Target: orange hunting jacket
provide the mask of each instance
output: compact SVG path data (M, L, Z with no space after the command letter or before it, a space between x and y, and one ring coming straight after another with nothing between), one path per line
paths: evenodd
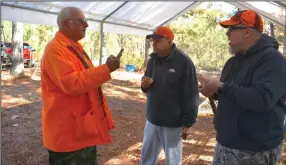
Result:
M42 114L42 124L43 140L44 146L53 151L58 152L69 152L78 150L90 146L111 143L110 129L114 128L114 124L112 119L106 99L103 94L104 109L101 104L98 89L102 84L111 79L109 68L105 64L97 67L94 67L89 59L84 56L82 46L78 43L73 42L66 37L63 33L57 32L54 38L46 46L41 64L41 85L43 105ZM77 56L68 49L72 42L75 47L76 47L90 66L87 70Z

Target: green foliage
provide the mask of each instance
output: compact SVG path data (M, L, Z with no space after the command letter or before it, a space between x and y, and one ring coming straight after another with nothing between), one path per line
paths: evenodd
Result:
M3 29L4 36L1 34L1 40L6 42L7 41L11 41L12 37L12 22L8 21L1 21L1 24L3 27L4 28L0 30L2 31Z
M144 49L145 42L145 38L144 37L128 35L105 33L104 35L105 41L106 55L117 55L122 47L124 48L124 53L121 59L121 62L123 66L127 64L132 64L136 65L137 68L141 68L143 64L144 60L145 47ZM88 31L86 37L82 41L83 46L86 51L93 60L95 59L97 60L99 59L100 49L100 36L99 32L94 32Z
M99 59L100 47L100 36L99 32L97 32L87 31L86 36L82 41L82 44L84 49L88 54L91 59Z
M209 9L195 8L184 15L176 21L170 25L176 34L176 40L177 46L185 51L191 58L195 64L197 68L207 70L212 70L216 69L221 68L229 57L227 39L225 34L225 30L220 27L217 22L218 19L222 19L226 14L214 9Z
M145 49L145 37L136 36L128 35L111 35L109 39L107 40L108 46L111 42L110 47L107 47L108 51L106 51L116 55L120 50L122 44L124 49L124 54L122 57L122 65L131 64L137 65L135 66L140 69L142 66L144 61ZM113 36L115 41L112 46L112 44Z
M209 70L219 69L222 68L227 59L231 56L228 51L228 41L225 34L226 30L220 27L217 23L221 20L229 18L238 9L236 8L233 12L227 13L222 12L219 8L215 8L213 3L208 3L207 7L198 6L180 17L169 25L175 31L175 42L179 48L180 48L191 57L198 69ZM133 64L139 69L143 66L145 51L145 37L128 35L105 33L105 48L106 55L116 55L122 46L125 50L122 59L122 65ZM24 24L24 41L29 43L32 47L36 49L36 54L35 59L39 61L46 45L54 36L57 30L57 27L38 25ZM86 51L93 60L98 60L100 52L100 32L87 31L86 36L81 42ZM11 41L12 33L12 23L7 21L2 21L5 40L9 42ZM283 50L284 34L283 30L276 26L275 27L275 37L281 46L279 50ZM266 34L269 22L265 20L265 28Z
M28 24L24 24L24 28L23 39L24 42L28 42L32 47L36 49L35 56L33 57L37 60L40 60L41 57L45 47L47 43L51 40L55 33L57 29L56 27L48 26L44 25ZM2 21L4 35L5 37L5 42L11 42L12 38L12 23L8 21ZM2 41L4 41L2 37Z
M143 64L144 60L145 42L144 37L138 36L127 35L117 34L105 33L105 41L106 51L107 55L112 55L110 54L116 55L120 50L122 46L125 50L122 59L122 65L131 64L135 64L139 69ZM57 27L48 26L44 25L28 24L24 24L24 33L23 37L24 41L29 43L32 47L36 49L35 56L34 58L38 61L40 60L43 53L44 49L47 44L54 36L57 31ZM89 55L93 60L98 60L100 52L100 33L88 30L85 38L81 42L84 48ZM6 42L11 42L12 34L12 26L11 22L7 21L2 21L3 29Z
M283 29L279 28L279 27L274 25L274 34L275 38L278 42L281 48L282 46L283 48L284 40L284 33ZM270 34L270 22L266 20L264 20L264 27L263 29L264 33L268 34L269 36Z

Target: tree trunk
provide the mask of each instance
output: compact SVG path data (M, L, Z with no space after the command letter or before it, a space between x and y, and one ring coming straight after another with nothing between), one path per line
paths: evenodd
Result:
M143 63L144 67L147 67L147 63L149 59L150 50L151 46L151 43L149 39L145 39L145 52L144 65Z
M270 25L270 35L271 37L275 37L274 30L274 24L272 23L270 23L269 27Z
M16 22L12 22L12 66L11 73L12 75L17 77L25 75L24 74L24 65L23 48L23 23Z

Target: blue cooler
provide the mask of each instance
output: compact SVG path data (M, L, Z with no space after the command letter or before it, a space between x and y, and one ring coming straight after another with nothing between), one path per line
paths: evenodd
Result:
M136 66L132 64L127 64L126 67L126 71L129 72L135 72L136 68Z

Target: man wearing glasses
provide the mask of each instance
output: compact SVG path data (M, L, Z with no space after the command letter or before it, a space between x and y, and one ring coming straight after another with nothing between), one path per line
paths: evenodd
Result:
M114 128L114 124L110 113L106 99L103 94L101 88L102 84L111 79L110 73L119 68L120 62L118 57L110 56L105 64L95 67L94 66L78 41L85 37L86 30L88 24L83 13L80 9L73 7L63 8L57 18L59 30L51 41L46 46L41 64L41 85L43 105L42 114L42 124L43 140L44 146L48 149L50 165L97 165L96 149L96 145L107 144L111 142L110 129Z
M228 28L227 35L230 49L234 56L229 59L223 68L222 75L220 80L208 77L198 74L198 78L200 82L200 92L207 97L212 97L218 99L218 105L214 121L215 128L217 133L216 137L217 143L214 154L213 165L221 165L225 164L238 165L275 165L281 157L282 144L284 133L283 124L285 113L284 95L286 91L286 65L285 60L282 55L278 50L278 44L275 39L262 33L263 29L263 22L260 16L253 11L250 10L238 11L230 20L220 22L221 27Z
M173 43L174 37L173 31L168 26L159 26L154 32L153 34L147 36L147 39L152 39L154 52L150 55L150 59L148 62L144 77L142 78L141 87L143 92L147 93L146 119L141 157L141 165L155 165L159 154L162 147L165 153L166 164L171 165L178 165L182 163L182 138L186 139L190 132L192 125L195 123L198 111L199 99L198 84L196 76L196 70L194 65L190 58Z

